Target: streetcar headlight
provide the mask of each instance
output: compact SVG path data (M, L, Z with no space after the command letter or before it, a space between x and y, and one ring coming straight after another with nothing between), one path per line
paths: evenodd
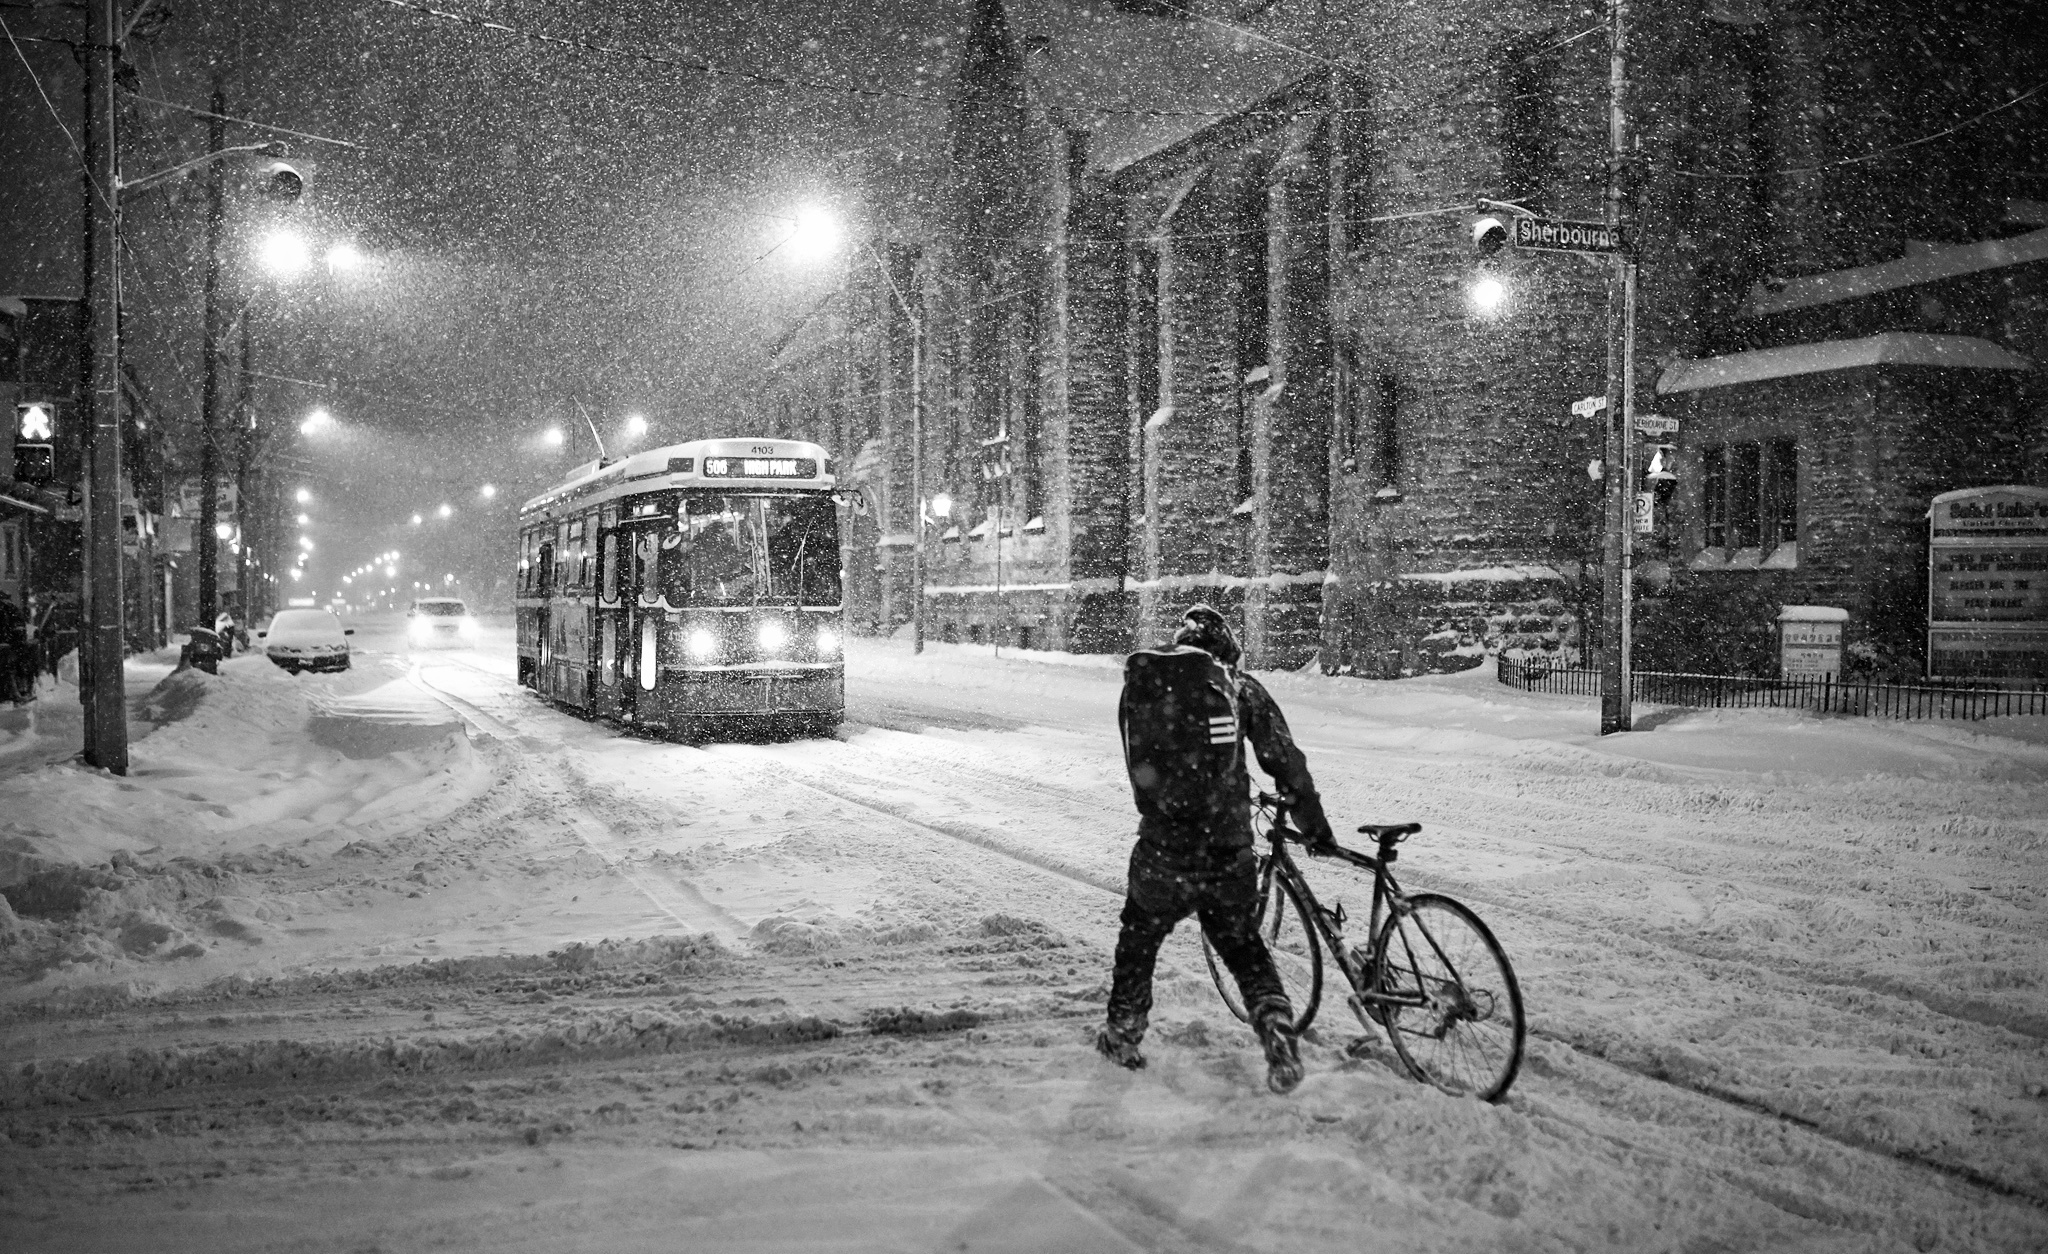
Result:
M688 646L691 657L698 661L707 661L715 658L718 652L717 638L710 630L700 627L691 632L688 638Z
M820 629L817 636L817 652L820 657L830 657L836 655L840 644L838 633L829 627Z
M761 624L757 633L757 640L760 647L764 652L778 652L788 643L788 631L782 622L772 619Z

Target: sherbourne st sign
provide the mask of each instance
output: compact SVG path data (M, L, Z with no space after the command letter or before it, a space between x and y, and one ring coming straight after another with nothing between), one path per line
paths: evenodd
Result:
M1556 219L1518 215L1513 221L1512 242L1516 248L1611 255L1627 252L1626 238L1620 228L1600 222Z

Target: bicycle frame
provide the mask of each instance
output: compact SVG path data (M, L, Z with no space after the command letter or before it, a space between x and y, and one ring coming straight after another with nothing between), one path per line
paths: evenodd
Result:
M1340 902L1335 909L1322 905L1286 847L1288 834L1296 834L1285 821L1285 807L1276 802L1268 806L1262 797L1259 811L1269 822L1265 834L1272 847L1260 879L1261 900L1270 900L1274 875L1278 875L1310 909L1318 934L1358 1001L1400 1007L1426 1007L1429 999L1423 992L1385 992L1373 987L1372 969L1379 956L1373 949L1385 917L1401 918L1407 914L1407 898L1386 864L1392 860L1397 836L1382 837L1377 858L1335 844L1318 854L1372 873L1373 887L1364 944L1356 955L1347 944L1341 929L1346 919ZM1455 971L1434 938L1424 931L1424 938L1446 968ZM1414 943L1405 927L1396 929L1412 963Z

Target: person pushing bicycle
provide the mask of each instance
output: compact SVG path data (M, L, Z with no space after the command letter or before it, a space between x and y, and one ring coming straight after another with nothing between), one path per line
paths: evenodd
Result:
M1238 670L1241 649L1220 611L1199 602L1184 613L1170 649L1141 651L1129 657L1118 716L1124 755L1140 819L1130 863L1106 1023L1097 1036L1098 1052L1130 1070L1146 1065L1139 1047L1147 1028L1157 954L1168 933L1191 912L1237 982L1268 1063L1268 1087L1289 1093L1303 1078L1291 1005L1257 927L1259 895L1244 742L1249 739L1261 767L1277 782L1300 832L1311 847L1335 843L1312 778L1277 704L1258 680Z

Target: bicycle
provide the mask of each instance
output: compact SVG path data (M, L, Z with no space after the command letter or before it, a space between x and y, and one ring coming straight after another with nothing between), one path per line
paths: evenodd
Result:
M1519 1072L1526 1032L1523 1003L1512 967L1491 931L1467 906L1439 893L1405 894L1390 870L1400 843L1421 830L1421 823L1367 824L1356 829L1377 839L1377 857L1335 845L1309 851L1373 873L1374 885L1365 946L1350 947L1341 930L1346 920L1342 905L1323 907L1285 845L1306 841L1289 823L1282 799L1260 792L1254 821L1271 848L1259 854L1259 933L1272 955L1295 1011L1294 1031L1305 1032L1319 1010L1326 950L1352 991L1346 1002L1366 1028L1383 1030L1406 1068L1415 1078L1455 1095L1472 1095L1489 1102L1501 1100ZM1234 979L1204 936L1202 942L1209 969L1227 1006L1241 1021L1251 1021Z

